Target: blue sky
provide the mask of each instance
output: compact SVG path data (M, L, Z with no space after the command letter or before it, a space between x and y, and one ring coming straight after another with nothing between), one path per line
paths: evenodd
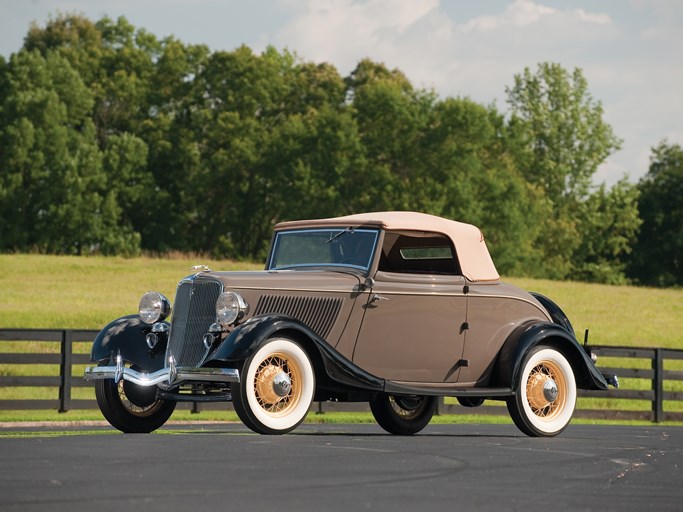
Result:
M651 148L666 138L669 142L683 144L683 2L675 0L247 0L0 0L0 53L6 57L19 50L32 20L43 26L57 11L82 13L93 19L124 16L136 27L144 28L159 37L173 35L186 43L205 43L213 50L230 50L244 43L258 52L269 45L294 51L303 61L332 62L343 75L348 74L364 56L402 70L416 86L435 89L441 96L464 96L485 104L494 103L505 111L505 87L512 84L514 75L543 61L558 62L568 69L582 68L592 96L603 104L606 119L624 144L599 170L594 181L612 184L625 175L635 182L647 171Z

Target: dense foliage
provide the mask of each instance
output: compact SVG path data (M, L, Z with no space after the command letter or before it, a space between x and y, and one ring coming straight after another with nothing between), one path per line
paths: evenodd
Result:
M629 262L629 273L637 277L641 283L660 286L683 285L683 148L679 145L674 145L662 142L654 149L648 174L639 183L640 196L638 203L643 224Z
M22 49L0 65L0 252L30 251L67 254L137 254L143 251L197 251L219 257L259 259L265 256L273 224L281 220L394 209L423 211L482 226L500 273L613 282L625 282L627 266L638 279L651 253L629 256L639 229L638 194L658 194L659 183L655 177L637 187L623 181L610 189L592 186L592 174L621 143L602 118L602 106L591 97L580 69L569 72L549 62L517 75L508 91L510 115L464 98L440 98L430 90L416 89L402 73L365 59L345 78L330 64L303 62L291 53L270 48L258 56L245 46L226 52L183 43L172 37L161 40L121 18L92 21L77 15L58 15L43 27L31 26ZM681 283L681 273L671 270L662 284Z

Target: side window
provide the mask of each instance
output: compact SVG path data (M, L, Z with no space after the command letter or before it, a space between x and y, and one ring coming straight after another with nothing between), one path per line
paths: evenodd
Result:
M404 273L415 273L461 275L461 271L455 251L449 237L435 233L417 232L386 232L379 267L380 271Z

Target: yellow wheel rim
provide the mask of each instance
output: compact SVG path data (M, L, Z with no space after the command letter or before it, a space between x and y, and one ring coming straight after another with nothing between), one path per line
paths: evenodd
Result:
M531 370L526 384L526 395L528 403L532 411L538 418L549 421L553 420L564 410L567 399L567 383L565 375L557 364L551 361L542 361Z
M123 379L117 383L117 393L122 404L127 411L132 414L139 417L146 417L155 413L162 405L161 401L157 400L149 406L143 407L134 404L128 397L125 392Z
M295 409L301 397L302 391L302 369L293 359L282 353L274 353L265 358L256 369L253 386L256 399L263 411L274 417L283 416ZM282 396L275 391L276 376L285 374L291 384L289 392Z

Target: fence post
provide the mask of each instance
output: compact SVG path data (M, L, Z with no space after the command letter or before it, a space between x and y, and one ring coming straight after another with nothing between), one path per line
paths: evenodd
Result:
M71 387L73 330L62 330L61 334L60 375L59 400L59 413L69 411L71 399Z
M653 410L653 419L657 424L663 420L663 376L664 374L662 349L656 347L654 360L652 362L654 373L653 385L654 395L654 400L652 404Z

